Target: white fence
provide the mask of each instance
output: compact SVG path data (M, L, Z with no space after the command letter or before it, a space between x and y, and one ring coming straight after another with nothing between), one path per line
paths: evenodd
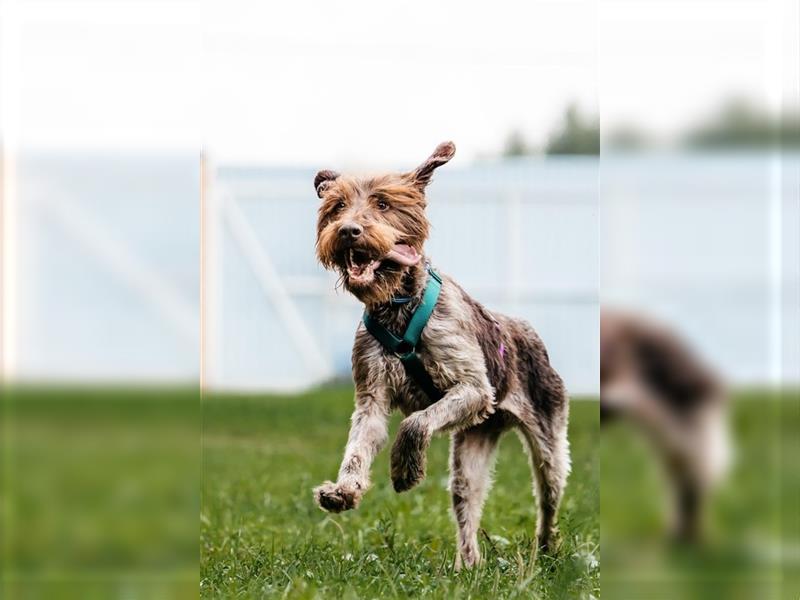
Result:
M15 330L4 348L4 365L10 378L39 381L101 381L142 383L195 381L199 373L199 323L200 240L198 198L200 193L199 162L196 156L89 155L25 153L16 162L16 189L14 222L7 225L16 229L16 276L4 280L3 299L13 298L16 309L13 315Z
M800 153L741 152L720 154L674 154L603 156L600 174L600 226L601 302L643 309L675 327L693 342L703 356L735 384L800 383L800 190Z
M5 347L4 366L13 349L13 378L42 380L193 381L202 373L210 386L226 389L297 390L335 376L348 377L350 346L361 311L356 301L335 288L335 275L320 270L314 255L317 199L312 188L314 170L218 169L205 198L203 308L200 301L201 268L200 169L197 157L50 156L21 156L16 174L16 278L4 280L3 298L14 298L13 347ZM598 365L597 289L605 302L634 306L672 323L735 383L800 382L800 247L800 155L729 155L602 156L599 167L593 159L543 159L443 169L429 189L429 213L433 226L428 252L435 264L488 306L530 320L545 340L552 358L573 393L596 393Z

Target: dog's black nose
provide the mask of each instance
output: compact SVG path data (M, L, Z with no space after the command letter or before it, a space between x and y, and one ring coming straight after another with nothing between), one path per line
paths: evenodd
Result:
M338 233L341 238L354 240L358 238L363 232L363 228L359 225L354 223L348 223L340 226Z

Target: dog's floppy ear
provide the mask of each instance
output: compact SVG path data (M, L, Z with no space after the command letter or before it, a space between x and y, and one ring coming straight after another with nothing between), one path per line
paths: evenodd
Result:
M314 186L317 194L320 199L325 189L329 184L340 176L340 174L331 170L321 170L316 175L314 181Z
M445 164L451 160L455 153L455 147L454 143L450 141L440 143L431 155L418 167L414 171L409 174L415 184L422 188L428 185L435 169Z

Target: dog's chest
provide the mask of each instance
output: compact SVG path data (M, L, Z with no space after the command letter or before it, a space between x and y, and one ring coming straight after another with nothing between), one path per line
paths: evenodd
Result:
M446 278L435 310L421 332L416 351L434 385L445 393L457 384L469 384L485 390L488 384L499 393L504 393L505 370L505 349L510 345L499 323L482 307ZM402 363L392 352L388 351L361 325L357 333L354 351L354 363L356 379L363 378L368 387L375 386L382 388L393 407L407 414L428 407L434 402L407 373ZM379 315L383 325L399 337L407 326L411 315L410 309L396 313Z
M483 364L483 357L472 349L474 342L452 332L448 337L437 331L433 321L429 335L424 335L417 353L437 389L445 392L458 383L471 380L485 371ZM408 374L399 359L390 354L384 353L382 359L384 361L387 390L393 406L405 414L426 408L434 402Z
M399 410L406 415L416 411L425 409L435 401L426 395L409 376L400 362L392 357L386 357L387 391L393 408ZM431 376L436 387L444 391L450 387L440 379Z

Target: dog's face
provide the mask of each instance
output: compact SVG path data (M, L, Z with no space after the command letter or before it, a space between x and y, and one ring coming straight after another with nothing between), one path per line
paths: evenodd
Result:
M387 302L402 285L404 274L421 260L423 247L428 235L429 225L425 212L426 203L425 188L430 181L434 170L449 161L455 153L455 147L450 141L439 145L431 156L416 169L408 173L390 174L364 178L344 176L329 170L320 171L315 178L314 185L321 202L318 214L317 233L317 256L323 267L340 271L344 287L368 305Z

